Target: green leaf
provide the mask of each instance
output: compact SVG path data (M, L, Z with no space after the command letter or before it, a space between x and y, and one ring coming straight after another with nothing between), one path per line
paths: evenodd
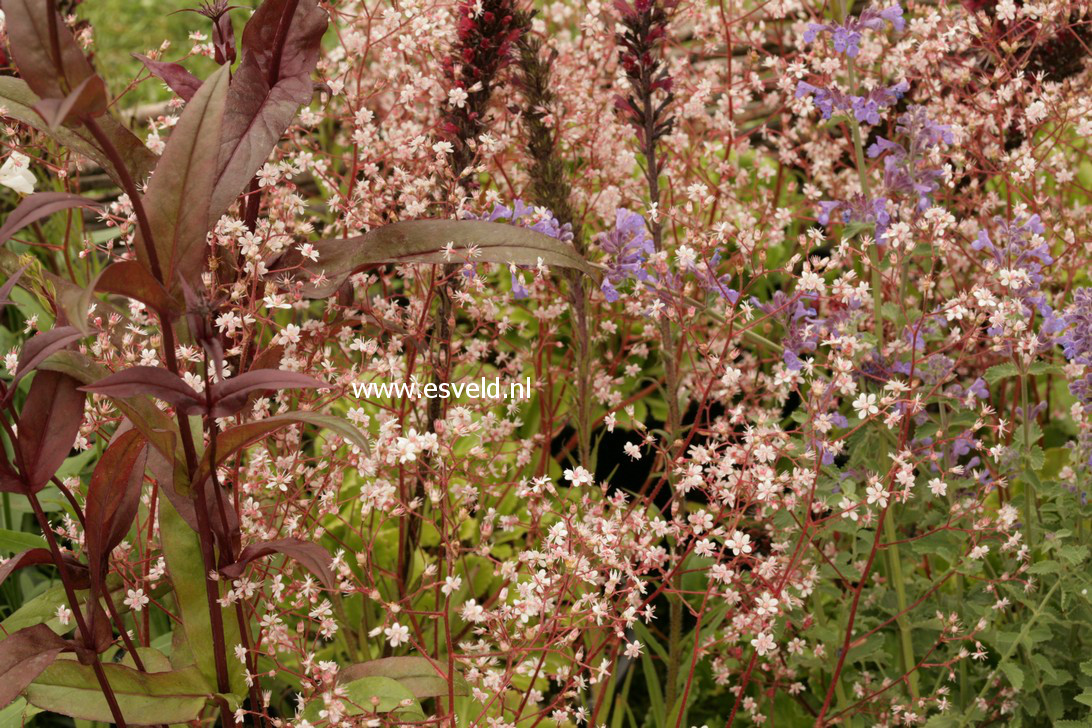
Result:
M311 411L293 411L232 427L221 432L217 437L216 466L218 467L238 451L258 442L270 434L290 425L305 423L328 429L358 447L365 452L369 451L368 442L357 428L342 418ZM209 453L206 451L193 482L201 482L210 475Z
M216 685L215 652L211 634L211 623L205 588L205 573L198 534L189 527L168 498L159 498L159 519L161 544L182 622L187 644L198 668L210 685ZM235 648L241 642L238 623L233 610L221 609L223 621L231 690L234 695L246 695L242 663L234 658Z
M0 552L7 554L11 554L20 553L27 550L35 548L47 548L48 546L44 538L35 534L21 532L4 529L0 529Z
M119 664L104 664L103 668L126 721L138 725L183 723L196 720L212 693L208 684L195 667L170 672L142 673ZM60 659L45 670L25 691L29 703L44 710L85 720L111 723L113 719L102 690L91 667L70 659Z
M1021 690L1024 683L1024 674L1021 668L1013 662L1005 662L1000 667L1001 671L1005 674L1013 688L1017 690Z
M1010 362L1006 362L990 367L986 372L984 377L989 384L993 384L1003 379L1020 374L1014 363Z
M188 103L171 133L143 199L164 284L169 291L177 291L181 279L196 289L208 254L206 236L213 222L209 217L211 195L217 171L218 145L209 142L219 139L228 87L230 68L225 65L211 75ZM136 243L139 259L152 269L146 241L139 234Z
M547 265L576 269L594 277L596 271L571 245L531 229L500 223L471 220L414 220L394 223L376 228L361 237L321 240L313 245L320 254L317 263L301 257L294 248L283 257L281 267L301 264L304 270L314 274L324 273L327 279L323 284L304 286L304 295L313 298L324 298L334 293L351 273L367 265L390 263L403 264L458 264L467 258L471 247L476 249L475 262L536 266L540 261ZM453 246L450 256L444 250L449 243Z
M1090 659L1080 663L1080 668L1083 674L1088 676L1092 676L1092 659Z
M402 656L379 659L348 666L338 673L339 682L349 683L364 677L385 677L393 679L405 687L417 698L425 698L449 695L448 682L443 676L448 668L446 657L435 661L419 656ZM454 694L460 696L470 694L469 685L457 670L453 674Z
M388 677L374 676L351 681L342 686L347 716L354 716L366 713L389 713L397 710L404 717L424 720L425 716L413 693L394 679ZM320 720L320 712L324 706L324 699L317 697L309 703L304 712L304 718L312 723Z
M79 155L92 159L120 185L120 176L100 145L85 127L60 127L52 130L44 119L32 107L41 100L22 79L6 76L0 78L0 106L4 107L6 116L14 119L48 136ZM128 129L108 114L95 119L104 133L118 150L121 158L132 178L138 182L146 178L155 165L157 157Z
M28 705L25 699L19 698L11 704L0 710L0 728L23 728L23 726L29 724L30 719L41 711L38 709Z
M1075 697L1075 700L1085 705L1092 706L1092 690L1087 690L1087 689Z

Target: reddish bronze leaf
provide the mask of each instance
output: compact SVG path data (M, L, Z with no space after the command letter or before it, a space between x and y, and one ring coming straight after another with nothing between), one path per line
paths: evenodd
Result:
M312 388L321 388L329 386L321 381L300 373L283 370L262 369L248 372L212 385L211 394L213 405L212 412L213 416L222 417L237 413L246 403L248 393L258 390Z
M92 578L98 584L103 577L110 553L124 539L137 515L145 467L148 457L147 441L133 428L115 437L106 449L93 472L86 499L85 518L86 543Z
M317 577L328 590L335 590L335 580L329 565L332 559L327 551L318 544L300 539L289 538L249 545L244 549L235 563L223 568L221 572L230 578L238 578L250 562L276 553L282 554L294 560Z
M242 37L242 57L231 83L220 141L217 179L211 202L212 218L217 219L246 187L259 168L263 165L302 105L310 102L313 90L311 75L316 66L321 48L321 40L328 24L327 13L319 7L318 0L265 0L245 26Z
M76 439L83 416L85 396L79 389L79 381L55 371L39 371L35 376L20 415L18 429L18 444L25 470L21 475L33 493L39 491L57 471L69 453Z
M41 548L35 548L17 554L6 561L0 568L0 585L4 582L14 571L31 566L54 564L51 552L47 549ZM63 554L62 557L69 575L73 578L73 586L77 589L87 589L90 583L87 567L68 554Z
M8 36L12 41L10 48L20 75L37 95L43 98L62 99L95 74L92 67L56 9L54 0L2 0ZM105 95L102 99L102 109L105 110Z
M61 652L71 649L71 645L55 633L46 624L38 624L17 631L7 636L0 644L0 706L6 706L16 699L28 685L50 665Z
M63 98L44 98L34 107L52 131L71 121L87 117L102 116L106 111L106 86L102 78L97 75L92 75L85 79L74 89Z
M14 384L52 354L66 347L84 336L78 330L70 326L60 326L44 332L40 332L30 339L24 346L19 359L12 385L13 390Z
M180 308L178 301L169 295L166 290L151 274L145 266L136 261L122 261L111 264L103 270L95 284L95 290L123 295L141 302L159 313L170 314L177 312Z
M148 395L170 403L184 414L196 414L204 411L204 398L179 377L166 369L148 366L137 366L118 372L98 381L79 388L84 391L116 398L126 398L141 395Z
M40 192L28 196L22 200L15 210L9 214L4 224L0 229L0 244L6 242L12 235L36 221L62 210L77 207L93 208L101 206L97 202L88 198L73 194L58 192ZM0 295L0 301L10 292L9 288Z
M177 63L157 61L137 52L131 55L140 60L151 73L166 83L169 88L185 101L189 101L201 86L201 80L188 71L185 67Z

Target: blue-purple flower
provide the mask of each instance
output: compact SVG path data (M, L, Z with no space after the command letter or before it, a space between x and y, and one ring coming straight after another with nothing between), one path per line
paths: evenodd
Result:
M655 251L644 217L625 208L618 208L616 212L616 224L612 229L599 235L597 239L600 246L608 256L606 274L600 287L609 302L617 301L619 297L617 286L629 279L643 281L650 280L651 274L645 267L648 259Z
M902 7L897 4L882 9L869 8L856 17L848 17L841 23L810 23L803 39L809 43L814 42L820 33L830 33L835 51L855 58L859 53L863 30L883 31L885 23L889 23L896 32L901 32L905 26Z

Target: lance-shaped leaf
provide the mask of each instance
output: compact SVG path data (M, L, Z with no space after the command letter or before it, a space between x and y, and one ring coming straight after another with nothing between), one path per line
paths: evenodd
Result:
M169 88L185 101L190 101L202 84L201 80L188 71L185 67L177 63L165 62L154 60L142 54L132 53L133 57L141 61L152 74L166 83Z
M359 430L342 418L315 412L303 411L294 411L227 428L218 434L216 444L216 461L214 466L210 461L211 452L208 448L198 470L195 480L200 481L210 476L212 467L219 467L236 453L285 427L295 424L310 424L328 429L367 453L369 444Z
M34 108L53 131L69 122L78 122L80 118L102 116L106 111L106 91L105 82L97 75L92 75L84 80L64 98L43 98Z
M225 65L209 77L186 106L178 122L172 131L143 199L148 216L159 264L168 290L177 290L179 278L196 287L207 256L206 236L211 227L209 203L217 167L217 149L209 140L219 138L228 86L228 69ZM138 234L137 249L140 260L151 267L146 241Z
M152 275L145 266L136 261L119 261L110 265L101 272L94 285L95 290L122 295L137 301L162 314L174 314L180 310L180 305Z
M0 308L11 302L9 297L11 292L19 281L29 264L23 266L13 273L3 285L0 285Z
M21 201L14 211L9 214L4 224L0 229L0 244L4 243L20 230L39 220L62 210L79 207L88 208L95 208L100 206L98 202L82 196L63 192L39 192L28 196Z
M25 344L19 358L12 386L49 356L81 338L82 334L72 326L60 326L44 332L39 332Z
M283 370L261 369L247 372L241 375L213 384L211 390L211 397L213 405L211 414L216 417L225 417L236 413L245 406L248 394L258 390L272 390L328 387L326 383L301 373Z
M67 375L52 371L39 371L33 381L19 417L18 444L25 470L22 474L25 482L32 492L40 490L58 470L74 444L83 418L85 395L79 388L79 382Z
M446 659L431 660L420 656L399 656L373 660L348 666L338 672L338 682L344 684L367 677L386 677L395 680L409 690L418 699L449 695L448 681L445 675L447 668ZM459 672L455 671L451 678L455 695L469 695L469 684Z
M471 262L511 263L535 267L538 263L575 269L595 277L595 270L570 244L530 229L499 223L470 220L417 220L399 222L376 228L362 236L317 241L314 245L319 254L318 262L302 259L294 248L281 259L281 266L301 265L304 271L313 275L323 274L326 278L321 284L304 286L304 295L313 298L323 298L332 295L351 273L369 265L392 263L406 264L421 263L443 264L460 262L470 257L469 249L473 247L476 253Z
M80 388L83 391L111 397L116 399L147 395L167 402L186 415L204 412L204 398L175 374L163 368L148 366L136 366L111 375Z
M37 95L44 98L63 99L83 82L94 75L94 70L58 12L54 0L1 0L8 34L15 42L11 42L11 51L20 75ZM105 92L100 104L105 110L106 102Z
M105 450L93 472L87 494L85 512L85 524L86 544L92 579L96 583L101 580L111 552L125 537L137 514L146 462L148 457L147 441L133 428L115 438Z
M143 673L120 664L103 664L103 668L127 724L139 725L188 723L197 719L213 692L197 669L193 667L167 672ZM108 705L91 667L69 659L57 660L24 690L28 702L41 709L83 720L112 724L113 719Z
M6 561L0 568L0 585L15 571L32 566L51 565L55 563L49 550L44 548L32 548L15 555ZM75 578L73 585L76 589L86 589L89 585L89 575L87 567L70 555L64 553L62 557L69 575Z
M176 425L172 418L157 408L151 398L142 395L123 399L115 399L113 403L125 416L149 441L158 451L173 459L179 442ZM104 367L78 352L67 350L63 350L54 354L41 364L40 369L62 372L87 385L104 379L111 374Z
M211 199L214 219L227 209L265 162L301 106L310 102L313 88L311 77L318 61L322 37L328 25L327 14L319 6L318 0L265 0L246 24L242 37L242 58L232 80L220 143L217 182Z
M329 566L332 559L327 551L316 543L293 538L289 538L248 545L241 553L235 563L223 568L221 572L232 579L241 576L247 565L254 560L277 553L282 554L294 560L317 577L328 590L334 590L335 586L334 576Z
M8 705L36 678L53 663L61 652L72 647L44 624L39 624L16 631L0 643L0 707Z
M34 107L40 102L40 98L34 93L23 79L0 75L0 107L4 110L3 115L27 125L45 134L69 149L92 160L101 167L120 185L121 176L99 143L86 127L62 127L51 129ZM155 165L157 156L149 149L128 129L107 113L96 120L103 133L118 151L121 160L133 179L140 181L146 178Z

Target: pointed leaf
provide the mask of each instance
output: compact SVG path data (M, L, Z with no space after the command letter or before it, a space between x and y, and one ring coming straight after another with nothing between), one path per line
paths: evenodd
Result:
M11 52L20 75L37 95L46 98L63 99L84 81L94 75L94 71L72 34L57 11L53 0L1 0L9 38L19 40L10 44Z
M152 74L166 83L169 88L185 101L189 102L201 86L201 80L195 76L180 64L154 60L142 54L133 52L132 56L141 61Z
M304 294L312 299L331 296L351 273L365 266L386 263L412 264L416 263L437 264L458 263L468 257L467 248L476 247L476 256L472 261L535 266L540 260L543 264L576 269L594 277L596 271L570 244L530 229L500 223L470 220L415 220L395 223L376 228L361 237L319 240L314 246L320 255L316 263L302 259L294 248L282 258L281 266L302 265L303 270L313 275L325 274L326 281L304 286ZM454 248L449 256L445 249L450 242Z
M114 399L113 403L124 415L149 441L158 451L173 459L179 440L177 428L172 418L157 408L149 397L141 395L122 399ZM62 350L49 357L39 368L45 370L63 372L86 385L106 378L110 374L104 367L78 352Z
M324 388L330 386L324 382L300 373L286 370L262 369L247 372L238 376L213 384L211 388L211 398L213 403L212 414L217 417L222 417L237 413L245 404L249 393L258 390L298 389L303 388Z
M171 314L180 311L180 303L168 294L166 290L154 277L145 266L136 261L120 261L110 265L102 271L95 284L95 290L122 295L142 303L153 310L163 314Z
M144 206L147 211L158 259L168 290L176 291L180 278L196 288L207 257L206 235L210 229L209 201L216 172L216 147L208 141L219 137L228 85L229 69L225 66L214 72L186 106L171 134L144 196ZM150 260L145 242L138 234L137 249L141 261L148 265Z
M215 648L210 639L211 621L206 599L204 567L198 534L187 526L168 498L160 498L159 503L160 542L183 625L186 642L198 669L209 685L216 685L215 660ZM241 641L238 623L233 610L226 608L221 611L228 656L234 655L236 647ZM228 659L232 693L246 694L242 663L236 659Z
M17 698L19 694L53 662L61 652L72 647L45 625L39 624L18 631L10 635L0 643L0 706L6 706Z
M74 89L63 98L44 98L34 107L52 131L71 121L77 121L82 118L100 116L106 112L107 104L107 95L105 83L99 75L92 75L85 79Z
M48 136L73 151L92 160L102 168L120 185L120 175L99 143L85 127L51 129L33 107L41 101L24 80L0 75L0 106L5 110L4 115L20 122ZM118 151L121 159L132 178L138 182L144 180L155 165L157 156L127 128L107 113L96 120L104 134Z
M14 571L31 566L54 564L51 552L45 548L32 548L16 555L4 562L0 569L0 584L7 579ZM86 589L89 585L88 568L70 555L64 553L63 558L69 574L74 577L74 586L78 589Z
M25 344L21 353L12 385L35 368L49 356L81 338L82 334L74 328L69 326L62 326L43 332L39 332Z
M304 423L326 428L367 452L369 444L360 431L342 418L310 411L295 411L252 422L245 423L222 431L217 437L216 458L215 467L219 467L236 453L287 426ZM212 467L209 461L209 453L207 450L194 479L200 481L210 476Z
M27 471L23 473L24 480L33 493L39 491L57 471L68 455L77 437L83 418L85 395L78 388L79 382L66 375L51 371L39 371L32 382L29 393L20 414L18 430L18 446Z
M204 398L178 376L163 368L148 366L136 366L116 373L80 388L83 391L108 396L115 399L146 395L165 401L173 405L184 414L194 414L204 410Z
M276 553L280 553L294 560L318 578L328 590L334 591L335 587L334 577L329 565L332 559L328 552L318 544L300 539L289 538L248 545L244 549L235 563L223 568L221 572L232 579L241 576L247 565L254 560Z
M29 264L23 266L10 276L6 282L0 286L0 307L10 303L9 295L21 278ZM0 243L5 242L1 238Z
M313 88L311 77L318 61L322 37L328 25L327 13L319 7L318 0L265 0L245 26L242 38L242 59L232 80L220 142L217 179L211 202L213 219L217 219L247 186L254 175L266 161L301 106L310 102Z
M4 224L0 229L0 244L4 243L20 230L39 220L62 210L78 207L89 208L96 208L100 206L97 201L78 195L60 192L39 192L28 196L21 201L14 211L9 214Z
M137 514L148 453L147 442L136 429L130 429L115 438L105 450L93 472L87 494L85 512L85 528L87 552L93 580L98 581L101 577L111 552L125 538Z
M197 668L188 668L166 672L143 673L119 664L103 664L103 668L127 724L140 725L186 723L196 720L213 693ZM25 689L28 702L44 710L84 720L110 724L114 720L91 667L69 659L61 659L56 661Z

